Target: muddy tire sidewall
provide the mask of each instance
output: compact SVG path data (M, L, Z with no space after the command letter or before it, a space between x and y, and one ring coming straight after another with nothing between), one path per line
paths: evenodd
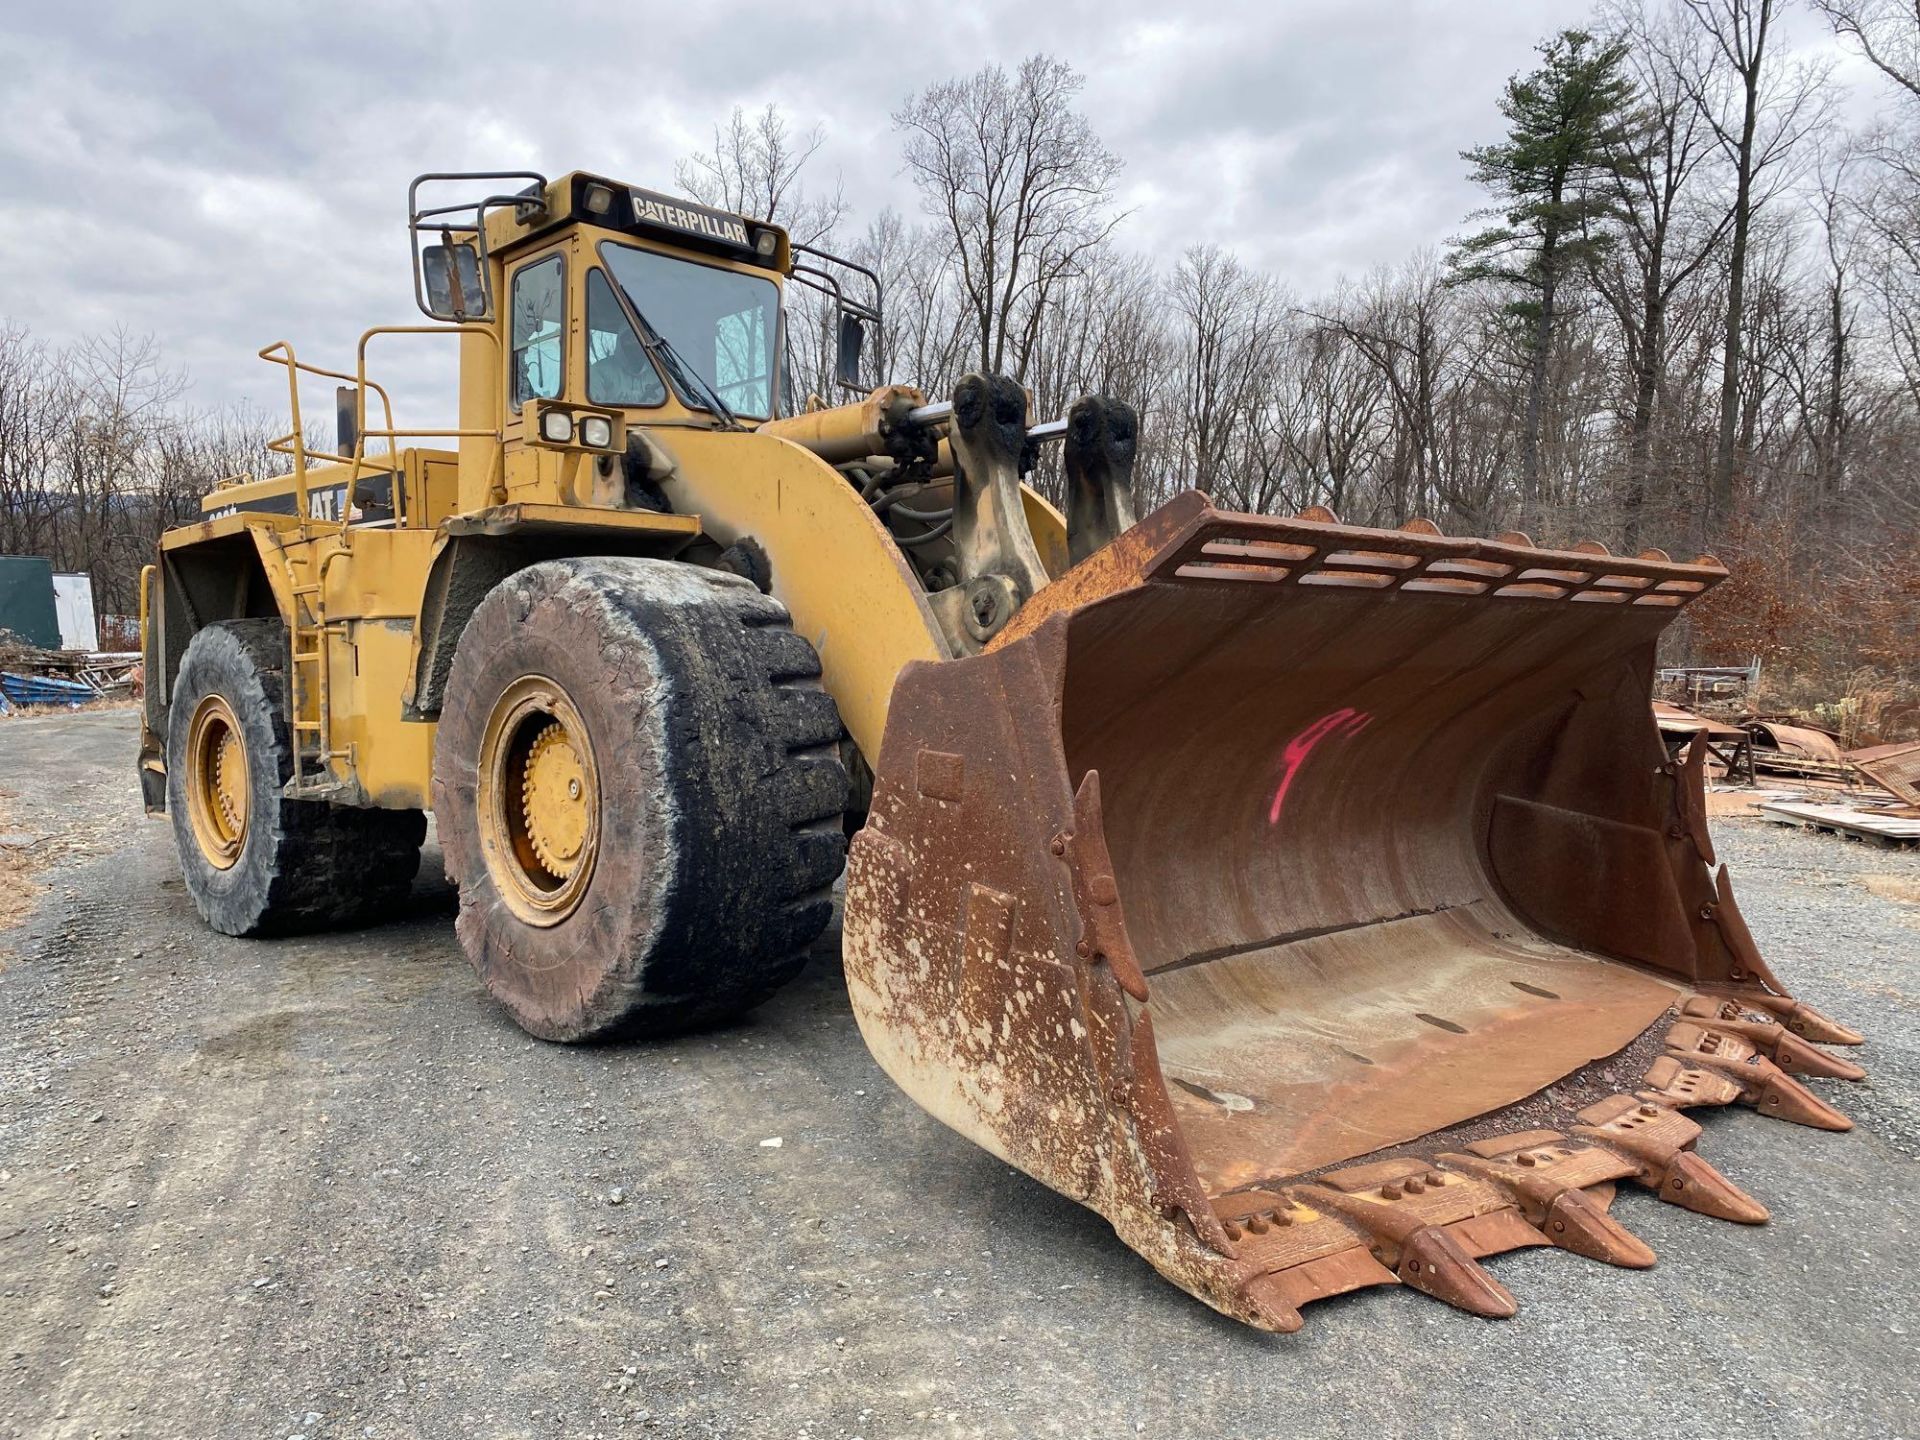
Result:
M543 562L506 579L474 610L457 648L436 739L433 799L448 873L460 887L459 935L467 956L490 993L533 1035L562 1042L677 1030L744 1008L782 979L767 968L786 965L793 938L781 932L792 813L776 711L782 700L757 657L755 627L785 612L738 578L666 562L625 558ZM490 802L480 763L487 723L498 698L519 680L537 674L564 690L587 730L598 780L598 845L590 879L573 910L555 924L531 923L509 903L483 845L480 807Z
M260 664L260 645L236 626L218 625L201 630L187 646L170 701L167 748L168 808L187 889L209 925L225 934L241 936L259 932L268 920L285 837L282 832L281 787L290 773L291 753L276 673ZM245 840L233 865L222 869L203 854L190 820L188 733L195 711L210 694L224 698L237 722L247 761L249 810ZM270 642L270 632L262 631L258 639Z

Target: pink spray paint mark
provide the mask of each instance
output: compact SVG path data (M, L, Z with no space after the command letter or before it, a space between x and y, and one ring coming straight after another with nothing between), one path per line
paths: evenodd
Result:
M1290 786L1306 760L1320 742L1331 737L1351 738L1364 730L1371 720L1371 714L1343 707L1319 718L1289 741L1282 755L1282 774L1270 806L1269 825L1278 824Z

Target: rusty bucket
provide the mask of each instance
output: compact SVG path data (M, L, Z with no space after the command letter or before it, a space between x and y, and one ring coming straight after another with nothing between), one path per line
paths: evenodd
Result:
M1038 1179L1097 1210L1164 1275L1222 1311L1267 1329L1295 1329L1303 1303L1371 1284L1404 1283L1484 1315L1512 1314L1514 1299L1477 1260L1519 1246L1551 1244L1618 1265L1652 1264L1652 1253L1607 1213L1617 1183L1629 1180L1709 1215L1757 1223L1767 1212L1695 1154L1689 1107L1740 1101L1805 1125L1845 1130L1847 1121L1788 1073L1857 1078L1861 1071L1806 1042L1860 1039L1791 998L1755 951L1704 823L1703 750L1670 764L1647 707L1656 640L1680 609L1725 576L1717 563L1448 537L1422 522L1392 532L1341 525L1323 511L1289 519L1228 514L1189 493L1037 593L983 655L908 668L894 691L870 820L851 848L844 953L862 1033L883 1069L936 1118Z

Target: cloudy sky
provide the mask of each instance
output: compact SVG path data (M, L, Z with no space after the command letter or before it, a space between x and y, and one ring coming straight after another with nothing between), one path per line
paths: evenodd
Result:
M801 131L818 123L828 135L808 177L842 184L859 223L885 205L914 210L889 112L925 83L1044 50L1067 59L1087 77L1084 112L1122 160L1123 244L1169 258L1198 241L1225 244L1307 294L1452 235L1479 201L1457 152L1498 135L1497 92L1541 37L1590 14L1587 0L1277 0L1188 20L1141 0L981 0L951 8L856 0L814 7L692 3L326 3L55 2L6 5L0 16L0 252L6 259L0 314L53 341L123 325L159 337L169 361L190 374L192 403L284 405L283 381L252 355L271 339L292 339L303 357L345 368L364 325L419 319L412 307L404 224L406 182L426 169L588 169L668 190L676 159L704 146L733 107L777 103ZM404 377L402 420L423 423L448 341L389 341L375 372ZM1808 16L1789 20L1796 44L1831 47Z

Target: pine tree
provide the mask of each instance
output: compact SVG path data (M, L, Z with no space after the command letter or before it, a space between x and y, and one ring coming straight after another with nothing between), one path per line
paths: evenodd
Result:
M1507 310L1520 329L1529 375L1520 459L1523 503L1530 515L1540 494L1540 439L1559 309L1568 283L1589 269L1609 245L1617 188L1606 182L1637 164L1635 90L1622 65L1628 52L1624 41L1599 41L1587 32L1568 29L1539 47L1544 63L1532 73L1509 80L1499 106L1511 127L1503 142L1462 152L1475 180L1504 202L1478 214L1499 222L1461 242L1452 260L1454 282L1492 280L1517 292Z

